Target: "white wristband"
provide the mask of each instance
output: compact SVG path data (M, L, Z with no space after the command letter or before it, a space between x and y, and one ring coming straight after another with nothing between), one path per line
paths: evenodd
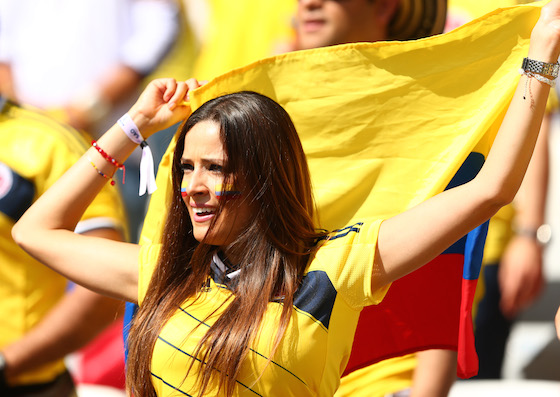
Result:
M153 155L147 143L142 136L138 128L128 113L126 113L117 122L123 131L131 141L142 146L142 155L140 165L140 172L139 195L141 196L147 192L151 195L157 188L155 179Z
M118 124L124 132L133 142L137 144L141 144L144 139L141 134L138 128L128 113L126 113L118 120Z
M539 81L543 83L547 84L551 87L555 87L556 83L556 78L550 79L546 77L539 74L524 70L525 69L519 69L519 73L522 75L526 75L529 78L534 78Z

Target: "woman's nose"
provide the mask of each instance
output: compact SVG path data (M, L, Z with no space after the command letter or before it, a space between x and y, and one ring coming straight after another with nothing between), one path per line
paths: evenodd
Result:
M189 176L184 179L187 179L183 185L184 189L184 193L189 196L193 196L197 195L206 194L208 193L208 187L206 181L206 179L203 174L200 170L194 170Z
M322 6L323 0L299 0L298 2L300 7L305 8L311 9L316 8Z

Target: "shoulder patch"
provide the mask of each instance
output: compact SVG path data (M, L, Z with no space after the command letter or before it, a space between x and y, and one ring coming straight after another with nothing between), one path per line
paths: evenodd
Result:
M303 277L301 286L298 289L294 297L294 301L293 305L297 308L309 314L316 320L322 323L325 328L328 329L331 315L337 294L336 289L327 275L324 271L311 271Z

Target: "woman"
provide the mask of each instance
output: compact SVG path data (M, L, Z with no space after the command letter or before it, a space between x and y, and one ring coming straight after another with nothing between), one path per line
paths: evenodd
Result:
M301 146L287 114L271 100L254 93L237 93L210 101L195 112L182 127L173 164L173 194L162 245L144 247L77 236L71 232L86 206L136 145L124 132L134 130L145 138L187 116L188 110L180 105L188 91L197 87L197 81L177 82L168 78L151 83L130 111L123 130L115 124L62 179L33 205L13 229L14 239L32 255L82 285L110 295L142 303L131 333L128 384L135 396L174 395L333 395L347 360L360 308L380 301L391 282L425 264L513 199L529 162L552 81L550 75L541 76L531 64L526 70L483 169L473 181L438 195L397 216L384 220L366 220L329 234L315 231L309 176ZM560 52L560 0L555 0L545 8L533 31L528 58L554 64Z

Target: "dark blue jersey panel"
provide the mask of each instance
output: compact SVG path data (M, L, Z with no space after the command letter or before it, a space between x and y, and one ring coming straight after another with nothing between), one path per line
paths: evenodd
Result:
M21 176L9 167L3 163L0 163L0 211L12 219L14 222L18 220L29 207L32 203L35 195L35 189L33 183Z

